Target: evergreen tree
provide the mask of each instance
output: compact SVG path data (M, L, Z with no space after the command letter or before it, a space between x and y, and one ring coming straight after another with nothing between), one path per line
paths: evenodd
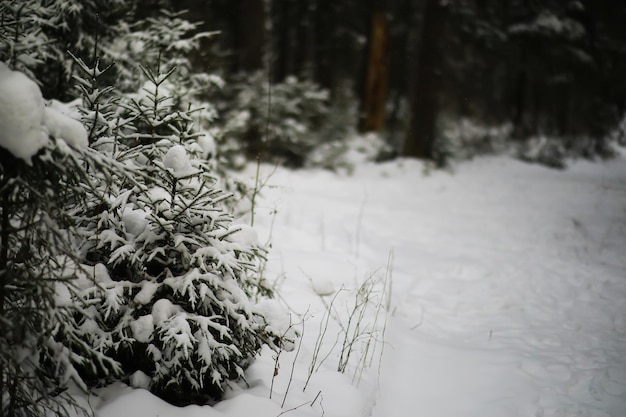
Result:
M224 203L230 196L220 191L218 178L213 175L211 162L206 160L201 133L194 132L192 120L193 111L178 108L168 86L175 68L163 73L158 65L156 71L143 69L146 80L142 93L120 98L123 119L132 121L132 129L127 126L118 130L117 137L102 135L94 144L126 167L120 173L101 185L104 201L94 200L82 228L83 234L90 237L83 248L84 257L94 264L105 264L110 274L95 285L83 291L95 303L86 316L79 318L79 324L97 327L91 338L94 347L105 352L119 362L126 378L146 378L152 391L174 404L202 403L219 398L228 381L239 377L264 343L276 348L281 336L272 331L261 313L255 309L251 299L271 293L258 273L265 251L254 238L254 232L243 225L235 225ZM87 378L95 382L104 376L84 370ZM84 73L94 73L93 69L81 62Z
M2 135L0 186L2 228L0 233L2 354L2 410L10 415L42 415L44 407L64 416L60 394L71 381L84 388L122 379L135 381L143 375L152 390L174 404L201 403L218 398L230 380L238 379L264 343L276 348L283 342L252 301L271 293L259 273L265 252L250 228L235 224L229 210L229 194L222 191L215 172L214 143L194 128L194 121L209 122L213 110L195 111L197 88L206 82L219 85L219 78L195 74L185 54L205 35L183 38L193 25L167 13L158 18L150 16L131 25L120 22L114 30L98 33L92 38L89 65L75 53L66 69L75 75L82 103L78 107L85 129L75 119L69 126L59 125L53 105L45 108L38 87L34 109L43 113L35 119L53 138L47 139L32 131L33 147L23 156L13 154L14 135ZM60 48L59 39L26 24L24 11L43 12L28 1L22 10L3 0L1 10L14 18L0 21L0 42L11 47L1 56L15 67L20 67L46 87L50 81L42 71L51 49L34 49L28 59L12 50L28 51L36 34L43 33L47 43ZM156 59L155 71L127 59L108 66L119 47L142 44L145 60ZM62 10L69 14L83 10L79 4L71 2ZM77 124L82 133L79 141L71 138ZM32 22L48 23L50 16ZM52 9L64 2L47 3ZM123 34L116 39L110 33ZM0 93L0 102L8 96Z

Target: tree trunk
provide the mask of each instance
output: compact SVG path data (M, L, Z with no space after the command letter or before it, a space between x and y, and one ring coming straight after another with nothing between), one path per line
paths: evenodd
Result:
M365 90L363 97L360 127L361 132L375 131L380 132L384 130L386 121L386 106L388 93L389 51L389 27L387 15L387 0L375 0L371 23L371 30L369 40L368 57L366 63Z
M289 0L277 0L272 7L273 17L273 32L276 37L276 60L275 64L276 68L272 71L274 75L274 82L282 82L287 76L296 74L296 63L298 18L296 8L297 4Z
M264 0L244 0L242 3L241 16L239 26L240 52L239 69L249 72L253 72L263 69L264 65L266 38L266 27L265 29L266 14Z
M331 95L335 93L336 73L338 69L338 58L336 52L337 48L335 40L335 34L338 25L337 21L336 6L329 5L321 1L315 12L316 45L317 49L316 54L316 61L314 78L316 82L331 92Z
M513 137L516 139L526 139L527 128L526 127L525 118L527 103L527 79L528 77L526 69L522 69L516 77L514 98L513 117Z
M426 0L425 8L423 14L420 44L418 48L417 67L414 74L415 80L410 106L409 124L404 149L404 155L412 157L427 159L433 159L433 155L436 131L436 122L438 111L438 98L440 91L442 53L441 49L447 11L447 6L440 0Z

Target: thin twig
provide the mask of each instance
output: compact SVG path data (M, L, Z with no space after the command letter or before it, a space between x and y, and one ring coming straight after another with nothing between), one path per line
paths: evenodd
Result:
M277 415L277 417L279 417L289 412L290 412L294 411L311 403L311 401L307 401L307 402L301 404L297 406L290 409L284 411Z
M251 200L251 227L255 226L254 225L255 214L256 198L258 194L259 190L258 188L259 184L259 180L261 160L261 154L257 154L257 159L255 179L255 183Z
M283 400L280 408L284 407L293 378L294 371L296 362L300 352L303 338L304 338L305 324L306 316L309 310L307 309L302 319L302 330L299 341L298 346L292 365L291 369L290 376Z
M308 372L308 376L304 386L303 391L305 391L313 373L316 368L317 363L320 350L327 331L331 313L333 305L336 299L340 292L344 290L343 285L336 293L330 303L329 307L327 307L320 323L320 332L318 336L315 344L311 361Z
M311 402L310 406L312 407L316 401L321 395L321 390L320 390L313 400Z
M271 399L273 394L273 390L275 379L278 375L280 366L279 365L280 354L283 352L282 343L277 354L276 354L274 366L273 375L271 381L269 397ZM288 332L292 329L293 325L291 321L291 314L289 317L290 322L287 328L281 336L281 340L284 340Z

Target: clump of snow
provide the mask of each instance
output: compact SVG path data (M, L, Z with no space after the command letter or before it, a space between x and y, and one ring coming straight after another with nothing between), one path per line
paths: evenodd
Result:
M170 300L166 299L160 299L155 302L152 308L152 314L154 325L157 326L169 319L177 314L182 311L182 308L173 304Z
M204 132L204 134L198 138L198 143L202 150L202 157L206 159L211 156L215 156L217 148L214 136L209 132Z
M130 325L133 337L140 343L148 343L151 341L154 330L154 320L152 315L144 315L131 322Z
M67 306L72 305L73 297L71 292L68 286L63 282L58 282L54 284L55 296L55 304L58 306Z
M169 192L163 188L158 186L150 189L147 194L147 197L150 205L153 205L156 209L160 210L164 210L167 206L171 196Z
M278 303L274 300L264 299L255 304L255 311L262 315L270 325L272 330L274 330L279 334L283 334L287 336L287 339L291 339L294 335L293 320L291 314L287 311ZM288 347L286 350L290 350Z
M130 386L134 388L149 389L151 381L151 378L142 371L137 371L130 376L129 381Z
M80 325L80 329L86 334L95 334L99 333L100 329L98 323L94 320L90 318L86 318L84 322Z
M93 268L94 278L97 283L108 283L112 281L108 272L108 271L107 267L103 264L101 263L97 263Z
M131 234L137 236L143 232L147 228L148 224L147 215L149 214L145 211L140 209L133 209L129 207L125 207L122 214L122 220L124 224L126 231Z
M5 64L0 61L0 146L6 149L16 157L22 159L30 164L32 157L47 144L49 135L64 141L72 147L78 149L88 146L88 135L83 125L71 115L69 109L64 112L62 103L53 100L47 108L38 85L21 72L13 71Z
M142 288L133 299L134 302L140 305L145 305L149 304L152 300L156 291L160 288L160 284L153 282L147 281L143 283Z
M49 135L53 136L54 138L63 140L72 147L78 149L88 147L88 135L82 123L68 116L54 107L45 107L44 112L44 125Z
M30 164L33 156L46 145L48 138L42 130L45 109L43 97L37 84L21 72L13 71L5 64L0 61L0 146L12 153L16 157L22 159Z
M186 150L182 145L174 145L168 150L163 159L164 166L171 171L174 176L179 178L193 174L194 170Z
M82 102L82 98L78 98L66 103L53 99L46 101L46 106L54 109L71 118L75 120L81 120L81 114L78 109Z

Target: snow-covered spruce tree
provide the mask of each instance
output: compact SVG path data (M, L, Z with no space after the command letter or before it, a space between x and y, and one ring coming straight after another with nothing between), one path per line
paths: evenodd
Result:
M224 202L230 196L220 191L218 180L212 174L200 134L194 131L192 120L193 111L177 108L167 86L175 68L164 71L157 65L157 71L142 69L147 81L140 93L121 99L124 120L132 120L132 125L118 130L116 139L102 135L93 142L127 168L134 175L121 174L106 185L104 204L95 200L90 211L94 215L83 224L84 235L90 237L83 249L83 256L92 263L106 265L110 276L87 290L95 304L79 324L94 328L92 344L121 363L124 375L135 385L142 385L173 404L205 403L219 398L229 380L238 379L264 343L276 348L282 340L250 300L269 293L258 272L264 253L251 228L234 224L232 216L226 212ZM101 375L85 375L95 382Z
M53 143L36 134L38 154L18 155L17 164L33 169L12 171L21 138L5 128L4 144L12 155L3 156L0 183L4 205L2 215L11 226L2 228L3 279L1 287L13 289L17 277L29 275L32 286L17 302L16 314L3 321L2 409L10 415L43 415L43 409L57 407L56 413L63 415L58 394L72 380L84 387L134 375L137 383L140 370L148 376L150 389L175 403L202 402L219 396L227 380L237 378L264 342L273 347L282 341L248 299L269 292L256 273L264 250L254 241L252 231L234 225L225 210L227 197L221 193L206 156L213 151L211 141L194 133L191 113L182 103L191 89L173 83L173 66L157 73L135 96L125 95L125 107L119 107L107 83L125 77L123 70L105 71L98 65L91 67L76 59L77 66L64 61L63 69L83 71L79 81L84 102L81 110L92 147L76 153L61 140ZM81 2L54 1L37 6L37 1L12 2L0 0L3 19L0 24L3 57L37 78L51 55L47 47L58 47L57 39L40 30L49 23L48 6L61 6L64 12L81 12ZM33 308L47 312L33 316L32 328L13 326L11 322L26 326L28 322L15 320L17 314ZM111 46L111 35L101 33L91 45L96 56ZM181 176L176 166L177 156L187 157L195 175ZM44 121L53 122L61 118L52 107L44 108ZM23 6L33 6L34 18L26 21ZM50 128L61 135L68 125L51 123ZM173 331L185 321L191 333ZM144 222L146 236L133 235ZM13 178L19 178L24 188L16 187ZM66 191L56 198L56 187ZM37 106L44 106L38 91ZM38 178L49 188L39 188ZM32 41L40 34L45 41ZM12 332L30 336L13 337ZM187 44L175 41L179 48Z
M89 282L89 272L79 267L76 220L68 209L82 207L86 185L84 180L87 176L82 150L86 144L86 132L80 123L45 105L39 87L21 72L13 71L0 61L0 182L0 416L39 416L51 414L66 416L72 408L80 410L66 391L71 385L87 388L75 369L89 367L102 374L117 371L117 364L101 352L93 349L85 340L86 329L75 325L74 318L87 306L80 297L79 282Z

